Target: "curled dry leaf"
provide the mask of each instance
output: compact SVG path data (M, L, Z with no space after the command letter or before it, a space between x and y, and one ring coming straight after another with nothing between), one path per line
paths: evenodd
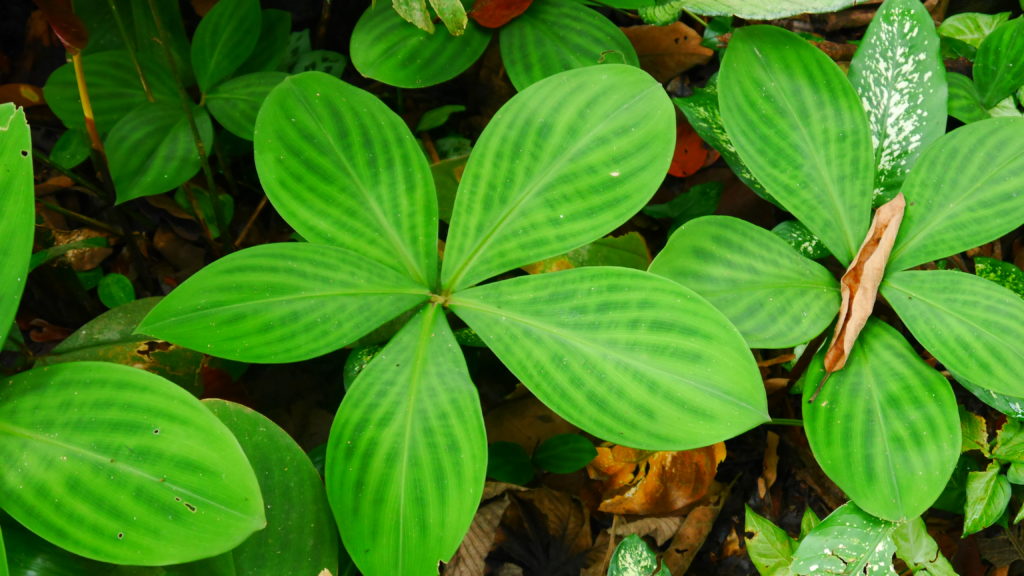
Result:
M641 25L621 28L636 50L641 67L660 82L666 82L687 70L696 66L706 64L714 54L713 50L701 45L701 35L680 21L667 26Z
M827 374L843 369L856 340L872 312L890 253L893 247L905 209L905 197L900 193L890 201L878 208L865 239L856 255L841 280L841 305L838 319L832 341L826 353L824 364Z

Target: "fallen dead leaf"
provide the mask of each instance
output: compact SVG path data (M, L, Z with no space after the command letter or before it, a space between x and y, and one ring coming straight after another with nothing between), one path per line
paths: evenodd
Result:
M641 67L660 82L666 82L695 66L706 64L714 56L714 51L701 45L701 35L680 21L667 26L640 25L622 28L637 52Z
M94 269L114 252L108 247L96 247L94 248L81 248L70 250L62 256L75 271L85 271ZM52 230L55 246L60 246L93 238L107 237L109 243L110 235L106 233L90 228L80 228L70 231Z
M552 411L533 396L527 394L518 398L507 400L485 414L485 425L489 442L512 442L520 444L531 454L544 440L560 434L579 432L579 430Z
M773 486L777 478L778 455L779 435L769 430L766 435L766 444L762 474L757 480L757 484L758 494L761 499L765 498L769 489Z
M718 159L719 153L706 145L685 118L681 117L677 120L676 133L676 144L671 162L667 174L680 178L689 176Z
M609 530L613 536L621 538L633 534L643 537L650 537L656 542L658 546L662 546L676 535L683 523L683 518L679 516L667 516L663 517L647 517L631 522L625 522L613 525Z
M522 14L531 5L533 0L475 0L472 10L468 11L468 16L482 26L488 28L499 28Z
M662 556L662 560L672 574L685 574L687 570L706 540L714 525L728 496L729 491L728 487L718 482L714 482L699 505L689 512L686 516L667 549Z
M507 495L502 496L481 506L475 516L467 533L455 555L444 571L445 575L458 576L477 576L485 573L485 560L494 544L497 531L503 516L511 501Z

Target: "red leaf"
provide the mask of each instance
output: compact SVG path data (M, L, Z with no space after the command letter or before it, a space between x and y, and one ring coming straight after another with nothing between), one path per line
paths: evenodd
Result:
M676 134L676 146L668 172L671 176L686 177L695 173L703 167L717 160L718 156L717 152L708 148L685 119L681 119L677 121Z
M499 28L520 15L531 5L533 0L476 0L468 16L482 26L488 28Z
M43 13L51 27L64 45L67 51L73 53L82 51L88 44L88 33L83 22L77 17L71 5L71 0L34 0Z

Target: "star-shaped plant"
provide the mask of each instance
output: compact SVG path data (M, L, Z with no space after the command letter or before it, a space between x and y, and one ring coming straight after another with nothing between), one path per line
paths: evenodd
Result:
M795 35L779 28L756 26L737 31L728 47L719 78L719 103L725 128L742 160L767 191L818 236L842 265L851 265L843 283L859 287L865 261L854 256L877 247L881 235L869 234L873 190L888 197L901 191L907 207L888 261L875 262L880 292L918 342L962 382L1016 396L1024 395L1024 302L1009 290L976 276L955 271L911 269L998 238L1024 223L1024 119L991 119L960 128L944 136L946 89L934 24L916 0L889 0L879 11L850 68L849 78L817 49ZM855 344L840 343L850 355L841 370L820 351L805 377L804 396L809 401L828 370L833 372L814 402L804 404L805 427L812 449L823 469L863 509L888 520L916 517L934 502L948 481L960 451L959 417L952 389L939 373L924 363L897 330L874 318L868 319L875 293L845 295L854 306L843 310L867 323ZM678 231L652 265L651 271L673 278L707 298L734 322L752 348L783 348L809 341L824 330L840 310L840 283L822 266L805 258L774 234L737 219L714 216L691 221Z
M251 362L292 362L321 355L351 343L387 323L401 327L348 390L331 429L326 468L327 491L346 547L364 574L431 574L455 552L477 508L484 483L487 449L480 404L449 322L449 311L467 324L542 401L573 423L601 438L644 449L681 449L711 444L767 421L766 401L755 363L741 336L710 303L675 282L642 271L605 267L581 268L479 284L495 276L588 243L615 229L644 205L663 179L674 147L674 111L662 87L639 68L611 64L567 72L537 83L515 97L492 119L473 151L460 185L439 267L437 200L428 164L402 120L371 95L324 74L308 73L288 78L269 95L256 124L256 164L262 184L279 213L309 242L256 246L225 257L197 273L163 300L141 324L138 331L215 355Z

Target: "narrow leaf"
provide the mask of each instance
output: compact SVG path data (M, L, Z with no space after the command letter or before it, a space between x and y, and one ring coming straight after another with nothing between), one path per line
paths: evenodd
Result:
M282 72L269 71L250 74L238 77L215 86L206 96L206 102L209 109L218 122L235 135L248 140L252 140L257 114L268 93L288 75Z
M1000 25L981 42L974 62L973 75L983 103L987 108L991 108L1018 90L1024 83L1024 18L1020 17Z
M897 576L891 561L896 548L891 536L897 525L874 517L851 502L837 509L812 530L800 544L795 553L791 569L796 574L814 576L829 574L844 575L867 574L882 574Z
M705 446L736 435L767 420L765 395L751 355L738 332L706 301L682 286L654 275L630 269L591 267L501 281L466 290L451 297L450 308L471 326L504 363L544 403L571 422L602 439L633 447L657 450L679 450ZM621 406L624 395L631 399L628 411Z
M673 280L696 292L722 311L737 328L751 348L782 348L806 342L821 333L835 317L840 304L838 285L830 272L820 265L802 256L773 233L738 219L724 216L710 216L690 221L678 230L651 264L650 271Z
M486 439L478 395L441 309L431 304L405 326L361 374L343 401L331 431L326 464L327 492L346 548L364 574L437 575L439 561L449 562L470 525L482 494L486 467Z
M963 531L964 537L982 530L994 524L1007 510L1012 493L1010 484L1005 475L1001 474L999 464L992 463L986 471L969 472L967 486L967 499L964 512L964 524Z
M569 71L539 82L515 97L496 114L479 139L462 178L451 221L442 272L442 284L446 290L457 291L505 271L563 253L605 235L641 209L664 178L674 147L674 111L661 86L648 75L635 67L612 64ZM586 114L566 114L564 110L587 110ZM623 153L643 148L644 154Z
M4 182L0 190L0 238L4 238L0 245L0 347L6 338L19 304L27 275L34 233L34 198L30 132L23 110L10 103L0 104L0 182Z
M822 52L791 32L771 26L752 26L736 30L724 58L719 78L720 103L723 122L741 157L769 194L805 224L844 265L850 263L869 226L874 159L867 120L859 99L841 70Z
M428 298L428 292L401 274L348 250L322 245L296 243L261 245L234 253L205 267L162 300L145 318L136 331L224 358L250 362L290 362L319 356L348 344Z
M259 39L258 31L261 27L261 12L258 0L219 0L199 23L192 41L191 56L194 71L200 90L204 93L208 92L216 85L228 77L246 61Z

